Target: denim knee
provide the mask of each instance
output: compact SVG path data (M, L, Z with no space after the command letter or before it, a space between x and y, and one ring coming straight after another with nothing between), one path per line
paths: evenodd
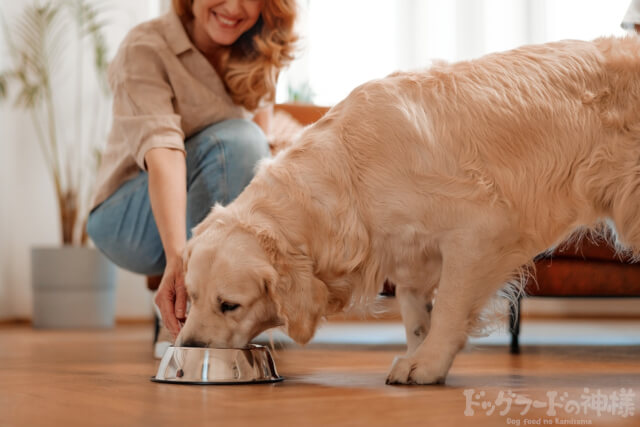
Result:
M131 203L127 198L116 200L112 204L104 203L93 211L89 216L87 223L87 232L96 247L109 259L120 268L140 274L151 275L158 275L163 273L166 263L163 248L155 224L148 224L149 218L141 223L137 220L150 215L143 212L125 212Z
M235 199L249 183L253 177L256 166L259 160L269 156L269 147L266 137L258 125L251 121L240 119L234 119L215 124L206 128L186 141L189 189L188 194L188 220L190 228L205 217L215 203L227 204Z
M163 274L166 263L162 246L156 253L152 254L136 250L109 237L107 233L102 230L95 220L90 217L87 223L87 230L96 247L111 261L116 265L121 268L134 273L146 275L159 275Z
M222 140L227 160L227 170L230 201L236 198L244 189L254 177L257 165L260 160L270 156L268 141L265 135L259 126L252 121L244 120L233 120L228 124L233 130L233 134Z

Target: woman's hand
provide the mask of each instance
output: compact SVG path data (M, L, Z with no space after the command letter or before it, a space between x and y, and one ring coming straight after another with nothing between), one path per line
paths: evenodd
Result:
M180 322L186 321L186 306L187 294L184 281L184 276L182 260L179 256L167 260L167 264L159 287L155 298L155 302L159 309L164 324L174 336L176 338L181 328Z

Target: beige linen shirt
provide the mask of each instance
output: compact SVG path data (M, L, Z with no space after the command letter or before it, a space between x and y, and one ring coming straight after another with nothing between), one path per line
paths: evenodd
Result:
M172 11L165 15L137 26L131 30L122 43L108 70L109 83L113 92L113 124L98 173L92 208L97 206L111 195L126 181L136 176L146 168L144 158L149 149L159 147L172 148L184 151L184 140L210 124L233 118L247 118L251 115L242 107L233 103L216 71L203 55L191 42L178 16Z

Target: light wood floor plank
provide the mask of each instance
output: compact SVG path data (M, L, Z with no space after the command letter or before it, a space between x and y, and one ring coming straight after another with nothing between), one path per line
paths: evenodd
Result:
M504 417L498 413L505 405L486 416L487 411L476 406L474 416L465 416L466 399L463 393L468 389L486 393L484 398L473 401L495 403L499 393L511 391L524 398L547 402L547 392L555 391L577 400L586 390L608 394L631 388L636 395L633 399L634 417L596 415L595 409L580 417L558 410L560 420L591 420L591 425L614 426L640 426L640 347L525 347L521 356L511 356L505 347L481 347L465 351L456 359L445 386L385 386L384 381L393 358L402 349L341 347L280 349L274 352L279 372L287 379L276 385L230 386L190 386L151 383L148 378L155 373L157 362L151 358L151 327L131 324L108 331L63 332L59 331L37 331L25 326L0 327L0 426L261 426L330 426L337 425L370 426L508 426L508 420L550 420L555 425L555 417L546 416L547 408L531 408L523 417L519 413L525 407L514 405Z

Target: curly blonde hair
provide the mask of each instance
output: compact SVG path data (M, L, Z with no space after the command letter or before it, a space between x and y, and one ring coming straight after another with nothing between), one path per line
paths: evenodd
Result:
M277 79L281 70L293 60L294 44L297 40L297 36L294 32L294 25L297 12L294 0L265 0L260 17L254 26L239 37L237 41L230 46L224 48L221 58L221 78L234 103L244 106L247 110L255 110L262 102L274 102ZM192 10L193 0L173 0L173 7L178 16L187 21L194 18Z

